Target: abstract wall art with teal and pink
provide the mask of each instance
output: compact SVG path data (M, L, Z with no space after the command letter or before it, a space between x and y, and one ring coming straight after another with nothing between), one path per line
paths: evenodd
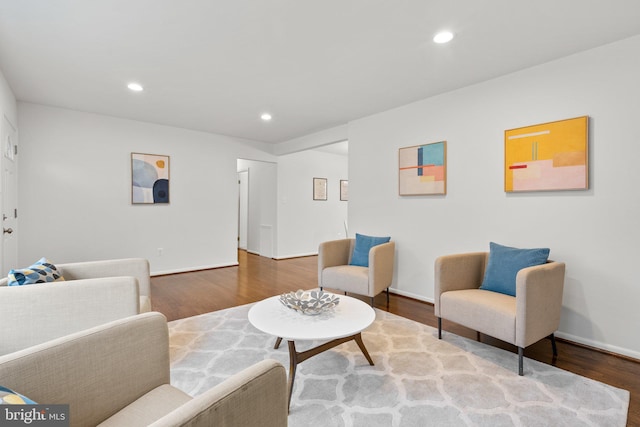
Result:
M423 195L446 194L446 141L402 148L399 149L399 194L402 196L413 195Z

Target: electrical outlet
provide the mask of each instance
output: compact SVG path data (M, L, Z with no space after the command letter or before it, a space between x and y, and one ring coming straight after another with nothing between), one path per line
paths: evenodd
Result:
M157 252L158 256L162 256L163 252L163 248L157 248Z

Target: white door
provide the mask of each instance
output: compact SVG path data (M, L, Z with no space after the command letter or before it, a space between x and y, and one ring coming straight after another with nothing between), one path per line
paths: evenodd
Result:
M249 172L248 171L242 171L238 173L239 193L238 240L238 246L240 249L247 250L248 219L248 183L249 181L248 176Z
M16 165L17 143L16 129L4 115L3 120L0 126L0 133L2 148L2 155L0 158L0 165L2 169L1 184L0 188L2 192L0 199L2 216L2 250L0 274L6 276L9 270L17 267L18 256L17 251L17 187Z

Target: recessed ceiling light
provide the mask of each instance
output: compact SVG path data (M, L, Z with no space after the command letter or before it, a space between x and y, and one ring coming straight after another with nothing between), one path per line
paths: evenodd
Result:
M454 36L452 32L448 31L443 31L436 34L433 39L434 42L440 44L446 43L452 40Z
M130 83L126 86L131 90L137 92L143 91L143 87L140 84L136 83Z
M271 114L267 113L264 113L261 115L261 119L264 121L270 121L272 118Z

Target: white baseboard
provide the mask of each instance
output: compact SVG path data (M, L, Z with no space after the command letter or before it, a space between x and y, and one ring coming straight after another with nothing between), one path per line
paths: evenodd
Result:
M589 346L594 348L629 357L640 360L640 352L635 351L617 346L612 345L589 339L577 336L559 331L557 331L554 335L559 338L572 342Z
M315 256L319 254L316 252L312 252L310 253L293 254L282 256L278 256L273 258L273 259L280 260L295 258L313 256Z
M185 268L169 270L157 271L151 272L150 277L157 276L174 274L204 270L225 267L237 266L240 265L236 262L234 263L211 265L197 266Z
M433 298L427 298L423 296L404 291L399 290L392 287L390 287L389 290L392 293L403 296L407 297L421 301L426 302L433 304L434 302Z

